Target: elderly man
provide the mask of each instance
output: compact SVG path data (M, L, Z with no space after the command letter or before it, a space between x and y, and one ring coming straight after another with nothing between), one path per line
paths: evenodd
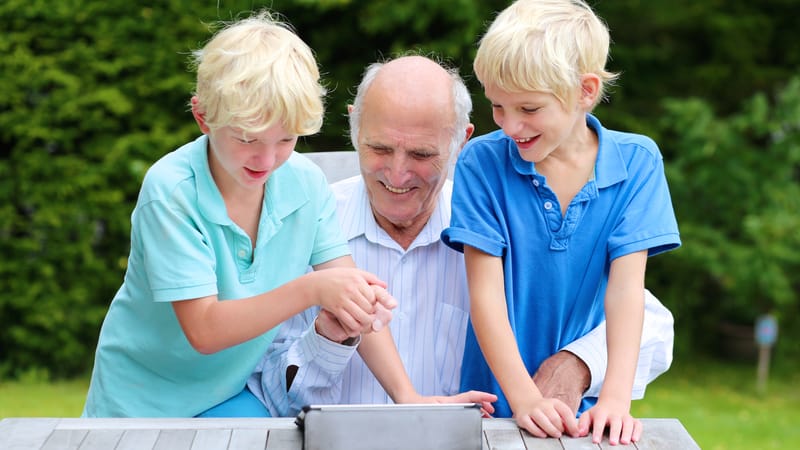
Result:
M472 107L469 93L458 74L423 56L407 56L368 67L349 111L352 143L358 152L361 175L333 184L338 203L338 215L357 265L389 283L388 289L399 302L389 326L406 369L416 391L425 396L452 395L459 392L460 372L468 322L469 302L463 255L445 246L440 239L440 232L449 225L451 187L447 174L458 152L475 130L469 119ZM308 310L283 324L278 335L247 385L265 402L273 416L296 415L304 405L332 403L386 403L392 401L355 351L358 339L348 338L348 333L332 316L318 310ZM562 399L577 412L582 396L597 396L604 377L606 365L605 323L546 360L533 377L544 395ZM646 296L645 324L633 396L641 399L647 383L665 371L672 361L672 315L649 292Z

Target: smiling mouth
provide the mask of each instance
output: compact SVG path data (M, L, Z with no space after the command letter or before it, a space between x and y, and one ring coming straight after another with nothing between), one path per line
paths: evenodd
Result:
M386 190L395 194L403 194L408 192L412 189L410 188L395 188L388 185L384 183L382 183Z
M515 140L515 142L522 144L527 143L533 140L533 138L521 138L517 139L513 139Z

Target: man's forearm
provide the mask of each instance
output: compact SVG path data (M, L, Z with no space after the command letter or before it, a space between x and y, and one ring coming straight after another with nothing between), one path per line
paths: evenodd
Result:
M584 393L591 383L591 376L588 366L574 354L567 351L559 351L544 361L534 375L533 380L544 397L555 398L559 399L568 405L573 411L577 413Z

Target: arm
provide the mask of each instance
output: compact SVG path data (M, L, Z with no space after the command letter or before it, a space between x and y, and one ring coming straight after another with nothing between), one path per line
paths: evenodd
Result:
M569 344L542 364L533 379L546 396L555 396L562 399L577 412L582 397L598 397L604 380L608 359L606 336L606 322L604 321L584 336ZM674 334L674 320L670 311L649 291L645 289L645 303L644 322L637 366L632 392L632 400L643 398L647 384L668 370L672 361Z
M328 339L318 331L316 323L332 318L316 308L312 308L295 316L282 325L278 334L248 382L250 389L267 407L273 417L297 415L303 406L311 404L334 404L340 401L342 382L342 374L356 349L355 345L344 345Z
M479 344L486 360L508 400L518 425L538 437L560 437L565 430L574 435L578 434L574 415L567 405L559 400L544 398L528 373L521 356L508 318L504 287L504 276L501 258L489 255L469 246L464 246L465 259L470 296L472 324Z
M634 434L637 422L630 415L631 393L641 337L644 314L644 277L647 255L646 250L619 257L612 261L609 276L605 299L608 351L608 367L605 380L597 404L581 415L580 421L581 431L586 431L591 423L593 442L600 443L605 427L609 426L609 442L613 445L619 442L627 444L632 439L637 440L639 436Z
M216 295L196 299L172 302L175 313L188 340L197 351L208 354L216 352L256 337L273 328L294 315L312 306L320 306L335 314L338 320L354 335L370 327L375 317L373 313L376 296L372 285L386 285L374 275L354 268L355 264L350 256L344 256L319 266L329 270L320 270L306 274L265 293L234 301L219 301Z

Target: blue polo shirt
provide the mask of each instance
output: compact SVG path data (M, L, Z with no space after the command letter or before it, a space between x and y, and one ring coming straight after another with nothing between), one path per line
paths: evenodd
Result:
M204 135L160 159L146 174L132 218L131 247L125 279L111 304L101 329L89 391L83 415L91 417L127 416L132 417L191 417L239 393L276 332L277 328L249 341L210 355L200 354L189 344L175 316L171 302L213 295L224 301L234 301L269 291L305 273L309 265L319 264L350 253L336 217L336 202L320 169L305 157L295 154L268 178L255 249L247 234L228 217L223 199L210 173L207 157L207 139Z
M573 199L563 216L557 197L531 163L522 159L513 140L499 130L469 141L459 157L455 171L451 223L441 235L445 243L461 252L465 244L502 259L509 320L525 365L532 376L545 359L598 325L604 318L604 298L611 261L621 256L644 250L653 255L678 247L680 240L660 153L655 143L648 137L604 129L594 116L587 114L587 124L598 135L599 147L594 176ZM477 389L498 394L497 417L510 417L512 413L480 350L473 330L470 325L462 368L461 390ZM582 410L591 405L585 401Z

